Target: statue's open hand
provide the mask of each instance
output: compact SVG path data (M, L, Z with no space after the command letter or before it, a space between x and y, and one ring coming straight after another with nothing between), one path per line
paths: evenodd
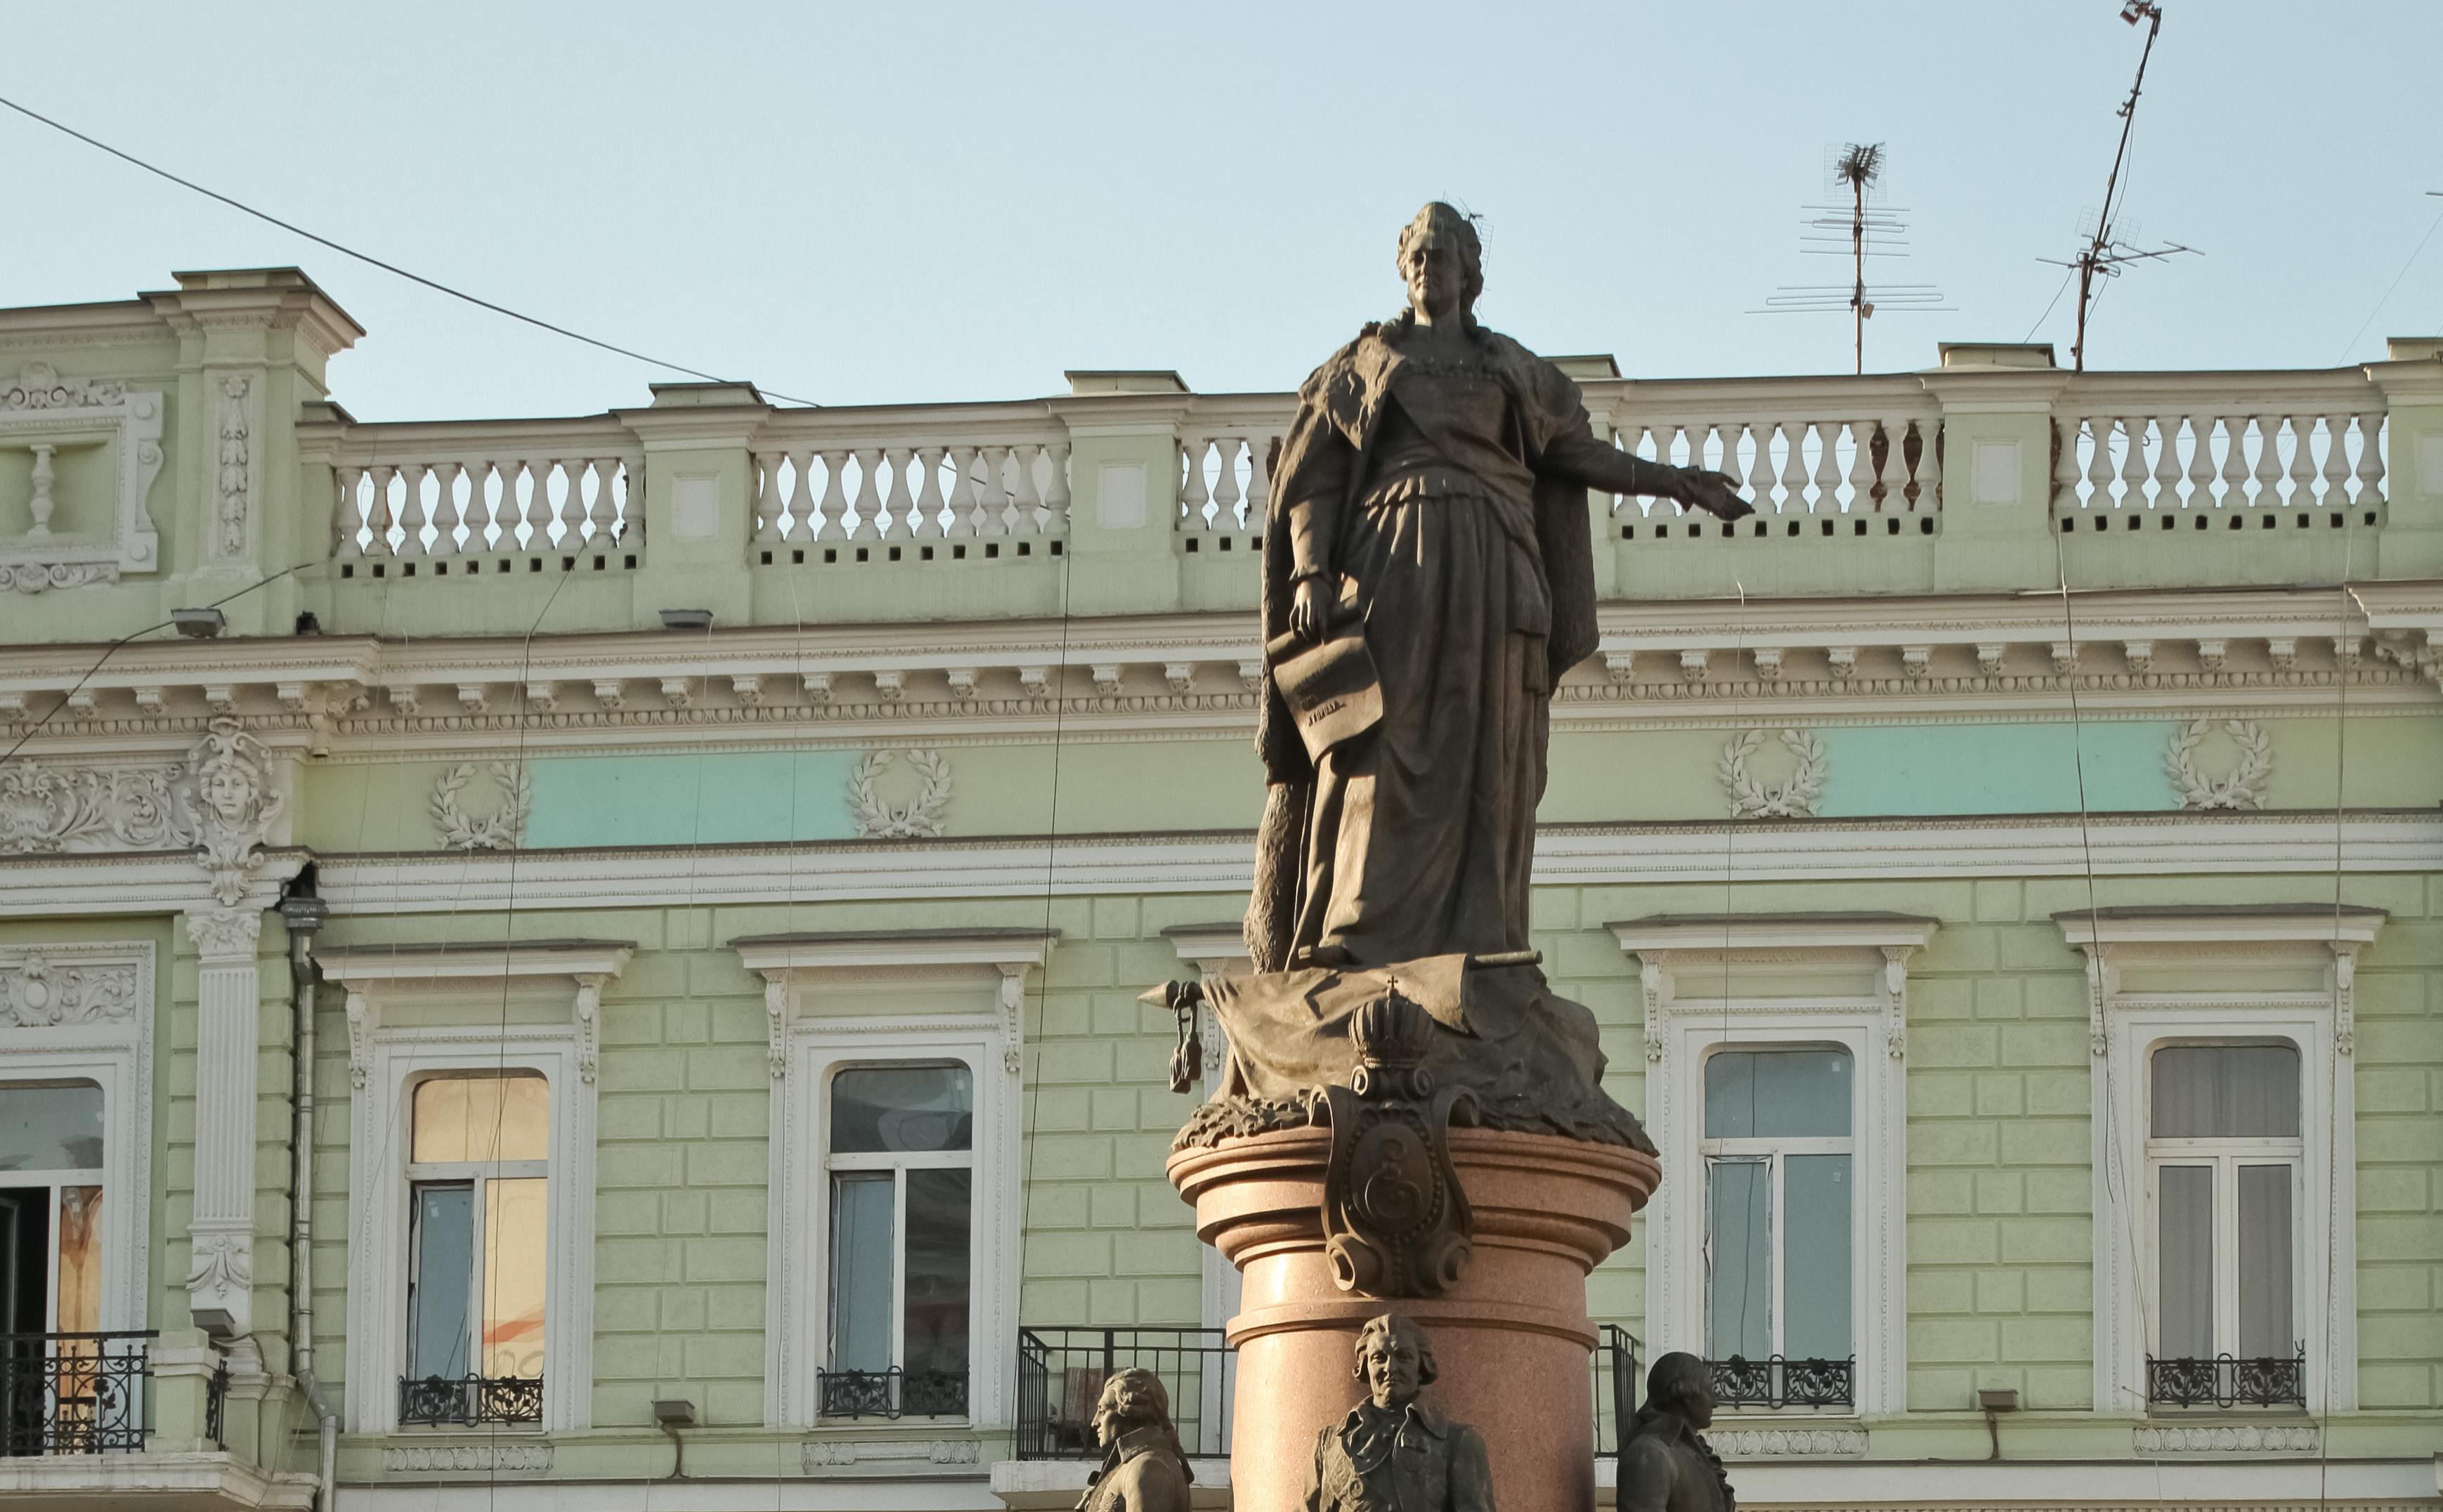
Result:
M1721 472L1697 469L1683 470L1680 500L1689 507L1703 510L1726 522L1754 514L1754 507L1738 495L1738 481Z
M1289 618L1289 626L1293 634L1308 643L1320 642L1330 623L1333 599L1327 575L1301 579L1295 585Z

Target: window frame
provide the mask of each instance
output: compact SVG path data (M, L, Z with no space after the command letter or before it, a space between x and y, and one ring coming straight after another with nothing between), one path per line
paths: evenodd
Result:
M93 1082L102 1089L104 1128L102 1165L80 1185L101 1186L102 1264L99 1318L100 1332L138 1332L150 1326L153 1142L153 1025L156 1014L155 946L147 940L0 946L0 976L21 972L28 961L38 959L56 973L64 968L132 968L135 982L128 1014L42 1025L0 1025L0 1083ZM56 1256L47 1310L56 1318ZM57 1199L53 1196L55 1249Z
M1771 1180L1771 1346L1769 1357L1786 1357L1787 1297L1785 1282L1788 1225L1785 1188L1786 1157L1793 1155L1846 1155L1851 1158L1850 1225L1854 1267L1857 1231L1863 1216L1858 1210L1858 1068L1854 1051L1835 1041L1772 1040L1718 1040L1702 1048L1696 1077L1699 1133L1695 1145L1705 1185L1707 1325L1710 1329L1713 1236L1710 1224L1713 1168L1718 1161L1764 1159ZM1805 1050L1842 1050L1850 1056L1850 1134L1844 1136L1712 1136L1702 1133L1705 1068L1712 1060L1725 1052ZM1853 1277L1849 1329L1855 1349L1860 1318ZM1703 1357L1713 1358L1709 1345Z
M413 1319L415 1275L423 1263L414 1197L421 1187L467 1185L469 1189L469 1298L468 1375L485 1375L482 1333L488 1278L485 1261L488 1217L487 1186L494 1180L543 1179L546 1205L552 1201L550 1152L541 1160L494 1160L419 1162L413 1158L415 1093L427 1083L454 1079L508 1079L529 1074L517 1066L477 1075L461 1070L423 1070L411 1075L402 1094L410 1152L403 1172L410 1211L401 1220L407 1245L408 1317ZM550 1302L545 1300L544 1377L551 1374L549 1340ZM413 1347L403 1338L403 1359L413 1361ZM546 1077L546 1127L549 1131L549 1079ZM547 1292L551 1257L546 1252L544 1264Z
M2351 1027L2356 960L2386 917L2381 912L2348 906L2338 913L2329 903L2287 908L2072 911L2054 915L2068 944L2085 953L2090 1016L2090 1102L2093 1132L2094 1412L2104 1417L2194 1416L2200 1409L2152 1404L2145 1372L2160 1313L2158 1225L2150 1163L2152 1056L2158 1046L2287 1041L2300 1051L2302 1150L2293 1198L2294 1327L2305 1346L2305 1394L2310 1414L2356 1410L2358 1394L2355 1098ZM2319 988L2160 990L2191 968L2229 972L2236 962L2271 976L2286 971L2324 978ZM2253 1413L2298 1411L2295 1406L2247 1409Z
M2243 1167L2280 1167L2287 1171L2289 1195L2290 1305L2293 1343L2305 1337L2298 1326L2305 1315L2301 1282L2307 1264L2301 1246L2305 1152L2303 1094L2301 1134L2295 1136L2171 1137L2152 1134L2155 1102L2154 1069L2163 1050L2223 1045L2279 1045L2293 1051L2303 1081L2307 1061L2305 1049L2287 1039L2211 1037L2158 1040L2146 1046L2147 1086L2145 1144L2147 1221L2141 1231L2148 1242L2147 1266L2159 1294L2163 1246L2161 1176L2166 1168L2203 1169L2212 1171L2213 1297L2211 1347L2204 1358L2245 1357L2240 1349L2238 1171ZM2150 1358L2169 1358L2161 1338L2163 1314L2159 1304L2148 1314ZM2289 1345L2276 1358L2291 1358Z
M1795 1406L1722 1413L1723 1425L1871 1417L1905 1411L1907 1384L1905 1055L1907 964L1940 928L1937 918L1903 914L1828 913L1656 917L1609 924L1621 949L1638 959L1644 1006L1644 1121L1666 1171L1699 1171L1703 1062L1711 1049L1791 1045L1840 1046L1851 1055L1852 1217L1851 1322L1856 1359L1853 1401L1847 1409ZM1650 1355L1677 1350L1703 1355L1706 1348L1705 1183L1665 1181L1644 1212L1644 1337Z
M817 1374L826 1355L829 1228L828 1121L821 1096L835 1063L962 1060L975 1077L968 1425L978 1431L1007 1429L1015 1421L1024 1033L1030 975L1048 960L1057 931L1036 930L891 931L742 936L729 941L746 968L764 977L772 1079L765 1392L765 1426L796 1429L873 1428L872 1421L820 1418Z

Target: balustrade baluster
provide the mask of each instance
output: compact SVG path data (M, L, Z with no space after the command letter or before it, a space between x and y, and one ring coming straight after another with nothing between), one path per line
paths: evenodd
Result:
M615 458L603 458L593 461L592 469L596 481L596 493L588 513L589 544L598 548L606 548L617 544L620 533L615 492L621 464Z
M1226 436L1219 439L1220 465L1215 494L1216 508L1214 522L1217 528L1234 530L1242 526L1244 518L1240 507L1243 497L1238 475L1239 455L1245 443L1242 437Z
M1050 460L1049 488L1045 502L1047 516L1044 533L1066 535L1073 500L1069 472L1070 445L1064 440L1054 442L1045 450Z
M1014 447L999 446L983 449L985 467L983 476L983 535L1005 537L1013 533L1011 523L1015 497L1010 476L1016 454Z
M2085 422L2091 446L2090 456L2086 470L2087 489L2086 505L2091 509L2110 509L2114 504L2112 488L2114 471L2111 456L2111 440L2121 423L2107 416L2089 416Z
M2321 486L2318 502L2324 507L2341 507L2347 504L2347 487L2350 471L2346 452L2346 432L2348 415L2332 415L2324 417L2325 451L2321 470Z
M430 517L423 497L423 484L429 470L424 465L412 463L402 465L400 475L405 483L401 519L402 536L398 556L409 559L423 558L427 553L422 534Z
M1209 439L1199 435L1183 446L1185 470L1182 487L1182 528L1190 531L1200 531L1209 528L1205 511L1210 496L1204 475L1204 459Z
M1791 433L1790 422L1783 422L1775 428L1786 445L1779 481L1785 507L1809 513L1813 512L1806 498L1807 470L1804 455L1808 425L1799 421L1795 433Z
M1271 463L1273 447L1277 437L1258 433L1249 438L1250 459L1250 479L1245 510L1245 527L1251 531L1261 531L1268 516L1272 493Z
M1875 422L1868 420L1852 420L1846 425L1852 452L1847 477L1848 492L1846 506L1849 510L1864 512L1879 512L1883 503L1874 491L1874 471L1871 452Z
M1041 533L1042 492L1038 476L1038 464L1045 450L1040 444L1027 444L1012 449L1015 496L1011 533L1018 536L1035 536Z
M963 538L978 537L984 534L983 513L983 507L981 473L983 456L981 447L960 446L948 450L952 470L950 495L953 519L949 534Z
M884 531L886 539L909 539L915 528L913 493L909 474L912 469L913 448L891 449L887 454L891 468L891 488L886 507L888 514Z
M2225 448L2219 470L2219 492L2215 502L2222 509L2245 508L2248 499L2249 474L2246 448L2250 420L2247 415L2226 416L2222 422L2225 438Z
M2053 506L2056 509L2069 509L2079 506L2075 491L2079 478L2077 445L2081 431L2081 422L2074 418L2054 420L2054 454L2051 460L2051 491Z
M1768 425L1750 428L1754 443L1747 482L1756 507L1761 513L1782 513L1781 502L1774 496L1774 476L1771 455L1773 439L1778 433L1778 426Z
M813 540L815 502L812 473L816 453L808 452L786 454L791 467L791 483L786 504L787 521L782 539L788 543L801 543Z
M368 556L394 557L397 555L397 544L392 540L396 515L392 495L392 486L399 471L395 466L384 466L374 469L374 489L368 502L370 538L367 548Z
M1741 450L1751 429L1743 422L1733 421L1717 428L1721 441L1721 456L1717 470L1736 480L1739 477L1742 466ZM1754 502L1760 512L1771 512L1769 502L1759 492Z
M2287 471L2289 488L2286 502L2289 507L2306 507L2314 503L2312 491L2314 470L2312 440L2314 430L2314 416L2290 415L2286 418L2292 440L2291 454Z
M946 447L919 448L913 453L913 465L920 474L921 484L914 505L916 519L911 534L918 539L941 539L946 534L942 518L946 506L941 484L941 469L949 450Z
M2146 442L2151 422L2143 417L2123 419L2122 423L2127 445L2122 459L2116 501L2122 509L2142 509L2147 503L2145 483L2149 473L2146 453Z
M753 539L758 545L769 545L779 542L781 535L781 492L780 475L782 457L778 453L764 452L755 454L754 460L760 474L757 526Z
M340 465L335 470L339 486L338 507L336 513L338 538L335 544L335 555L340 560L357 560L365 555L361 539L365 526L366 505L361 496L361 486L366 474L363 469Z
M501 530L495 549L507 553L526 550L533 532L528 526L525 505L519 491L525 466L522 461L510 459L494 463L500 486L495 514Z
M822 504L822 523L815 539L821 541L838 541L847 539L846 517L849 506L844 474L849 452L841 451L827 451L819 453L824 465L826 479Z
M547 488L549 478L557 471L564 488L554 514L560 527L556 544L562 551L575 551L582 545L580 526L583 516L583 503L579 472L576 467L560 459L550 459L543 462L540 475Z
M2179 506L2178 486L2183 472L2178 456L2178 438L2182 417L2175 415L2169 417L2158 416L2154 422L2159 438L2152 474L2155 485L2153 499L2156 508L2176 509Z
M2359 453L2355 469L2358 489L2353 504L2361 507L2377 507L2384 504L2383 470L2379 433L2383 421L2381 415L2361 413L2353 417L2359 440Z
M487 528L487 550L502 554L513 553L519 548L515 487L515 464L504 465L496 461L487 461L476 480L484 491L484 506Z
M457 483L465 471L464 464L452 462L435 466L432 471L438 486L433 519L435 534L432 548L432 555L445 557L459 554L457 535L462 517L456 495Z
M2252 487L2249 503L2255 508L2275 507L2280 504L2279 486L2281 474L2280 441L2282 419L2277 415L2259 415L2254 417L2258 440L2258 451L2252 473Z
M2188 508L2210 508L2213 505L2213 485L2215 474L2213 441L2216 430L2223 422L2219 416L2202 415L2190 418L2193 450L2187 471L2187 490L2183 502Z
M881 539L879 470L883 453L880 449L861 449L852 452L858 466L859 475L854 507L858 520L849 538L857 541L873 541Z
M1841 476L1837 457L1837 437L1841 430L1835 423L1817 421L1811 427L1817 440L1818 455L1812 478L1814 496L1813 507L1822 512L1842 512L1842 502L1837 494Z

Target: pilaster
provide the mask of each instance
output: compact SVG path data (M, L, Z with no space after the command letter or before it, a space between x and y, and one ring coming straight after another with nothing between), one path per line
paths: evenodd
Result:
M257 1064L260 980L256 952L262 921L260 912L247 905L202 904L186 914L185 927L198 949L194 1188L186 1283L194 1322L217 1337L235 1337L252 1332Z

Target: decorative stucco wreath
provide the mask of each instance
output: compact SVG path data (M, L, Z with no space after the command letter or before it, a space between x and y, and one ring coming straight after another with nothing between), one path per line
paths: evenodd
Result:
M2175 733L2167 751L2165 766L2185 810L2253 810L2263 807L2271 761L2269 735L2257 722L2234 719L2223 722L2223 728L2236 745L2240 758L2232 771L2220 780L2207 780L2195 764L2195 748L2213 727L2213 720L2199 719Z
M935 751L909 749L903 754L925 784L914 801L904 806L893 806L879 796L874 783L893 762L893 752L876 749L862 757L848 783L848 802L858 838L872 839L934 838L944 834L943 820L951 790L950 769L946 758Z
M1775 784L1760 782L1748 772L1747 762L1761 745L1763 730L1750 730L1729 742L1717 767L1733 817L1760 819L1811 817L1820 799L1828 761L1822 743L1809 732L1792 728L1780 731L1779 740L1796 760L1796 769L1786 783Z
M499 785L502 800L491 813L480 816L468 814L458 803L458 796L477 771L474 763L459 764L446 770L437 780L429 812L441 832L443 847L467 851L516 849L531 809L531 781L523 765L499 761L485 767Z

